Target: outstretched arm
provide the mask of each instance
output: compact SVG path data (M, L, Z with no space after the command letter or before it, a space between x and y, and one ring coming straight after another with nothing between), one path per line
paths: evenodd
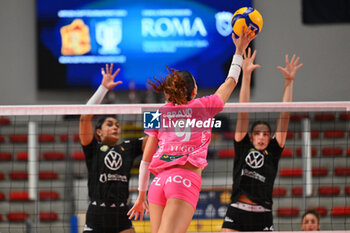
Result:
M234 43L236 47L235 55L233 57L232 63L229 72L228 76L224 83L218 88L215 94L216 94L222 99L224 103L226 103L237 84L241 68L242 62L242 55L245 50L248 46L251 41L255 38L255 34L253 30L252 31L250 26L244 31L243 26L242 28L242 32L240 38L236 39L234 35L235 34L232 34L232 38Z
M101 72L103 76L102 82L101 84L94 94L89 100L86 105L100 104L102 101L107 92L116 86L122 83L121 81L114 82L114 78L116 77L120 70L119 68L113 73L112 74L113 68L113 64L110 65L106 64L106 72L103 67L102 69L101 67ZM94 132L94 130L92 124L92 119L93 115L81 115L80 119L79 128L79 135L81 144L85 146L86 145L90 144L93 138Z
M144 210L146 210L146 215L149 211L146 195L147 197L147 192L149 179L150 175L148 168L153 156L157 149L158 143L158 139L157 137L149 136L145 147L144 152L140 166L139 173L139 185L138 189L139 191L138 197L134 205L129 211L126 215L129 215L129 219L132 219L134 217L135 220L139 220L137 219L139 218L141 222L143 220Z
M242 67L243 73L241 90L240 91L239 102L242 103L246 103L250 101L250 95L251 75L252 73L255 69L260 67L260 65L254 64L254 62L256 55L256 49L251 55L251 50L252 49L248 48L248 53L244 52L243 57L244 59L242 63ZM249 123L249 113L247 112L239 112L238 114L238 118L236 124L235 137L235 141L239 142L240 141L244 138L248 131Z
M302 67L302 63L298 64L300 59L298 56L297 59L295 53L292 57L290 63L289 60L288 55L285 56L285 60L286 66L284 67L278 66L277 68L283 72L285 79L283 97L282 101L285 102L290 102L292 101L293 91L293 86L295 74L298 69ZM280 147L284 147L287 135L288 128L290 116L290 112L281 112L277 123L275 135L277 141Z

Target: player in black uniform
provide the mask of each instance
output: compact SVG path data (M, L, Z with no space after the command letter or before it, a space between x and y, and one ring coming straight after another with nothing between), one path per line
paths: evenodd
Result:
M251 128L250 135L248 135L249 119L249 113L238 113L234 140L235 152L233 176L233 183L231 201L226 214L222 228L222 232L243 231L273 231L272 204L272 191L278 168L278 163L285 144L290 116L289 112L282 112L277 122L275 134L273 136L270 126L267 122L261 121L254 122ZM253 70L260 66L253 63L256 55L256 50L252 55L249 47L248 54L244 53L244 59L242 65L243 74L242 85L240 93L240 103L249 102L250 98L250 88L251 74ZM286 55L286 67L277 67L284 74L285 80L283 98L283 102L288 102L292 101L292 96L294 77L297 70L303 65L299 64L299 59L294 54L289 63L288 55Z
M127 204L127 200L129 196L129 186L130 172L135 158L142 153L144 143L146 139L141 138L134 140L127 140L122 143L117 145L120 134L120 126L115 116L103 116L97 122L94 130L92 124L93 115L82 115L80 119L80 125L79 134L85 157L88 173L88 194L90 199L90 203L86 215L86 223L84 227L84 233L89 233L96 232L100 233L135 232L127 215L129 208ZM106 73L102 67L103 79L101 85L95 93L90 99L87 104L99 104L109 90L122 82L114 82L114 79L118 73L119 69L112 74L113 65L106 65Z

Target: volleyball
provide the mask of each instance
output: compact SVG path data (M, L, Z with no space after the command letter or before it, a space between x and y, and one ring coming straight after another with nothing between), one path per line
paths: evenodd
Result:
M261 30L263 26L263 19L260 13L255 9L251 7L245 7L238 9L234 14L231 23L233 31L233 32L236 38L239 38L241 33L242 27L243 25L245 31L250 25L252 28L252 30L255 30L255 34L258 34Z

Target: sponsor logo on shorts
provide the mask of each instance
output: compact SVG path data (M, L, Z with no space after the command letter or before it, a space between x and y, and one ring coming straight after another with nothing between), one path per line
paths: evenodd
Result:
M185 187L190 188L192 184L191 180L190 180L179 175L174 175L176 176L170 176L166 179L165 184L166 185L168 183L174 183L183 184ZM161 186L161 178L156 176L152 182L155 186Z
M191 182L190 180L179 175L174 175L176 176L169 176L166 181L165 184L173 182L176 183L181 183L186 187L188 188L191 187Z
M161 184L159 183L161 179L162 178L156 177L155 177L152 182L152 184L154 184L156 186L161 186Z

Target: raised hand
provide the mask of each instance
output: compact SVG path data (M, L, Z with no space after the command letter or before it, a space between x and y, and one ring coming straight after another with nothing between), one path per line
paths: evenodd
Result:
M297 70L303 66L303 64L302 63L298 64L299 63L300 57L295 58L297 57L296 56L294 53L290 62L289 61L288 55L285 55L285 60L286 66L284 67L279 66L276 68L282 71L284 75L286 80L294 80L295 74Z
M103 75L103 79L101 84L106 88L109 90L113 89L116 86L122 83L122 81L120 81L114 82L115 77L116 77L120 70L120 68L118 68L112 75L113 69L113 64L110 64L110 67L107 63L106 65L106 70L104 70L103 66L101 69L101 74Z
M232 32L232 38L234 43L236 47L236 54L242 55L243 53L246 49L251 41L256 37L255 33L250 26L245 30L243 25L241 31L241 35L237 40Z
M260 67L260 65L256 64L254 64L254 62L256 55L256 51L255 49L252 55L251 53L251 49L249 46L248 50L248 54L246 51L244 51L243 56L242 69L244 73L249 74L247 73L252 73L255 69Z

